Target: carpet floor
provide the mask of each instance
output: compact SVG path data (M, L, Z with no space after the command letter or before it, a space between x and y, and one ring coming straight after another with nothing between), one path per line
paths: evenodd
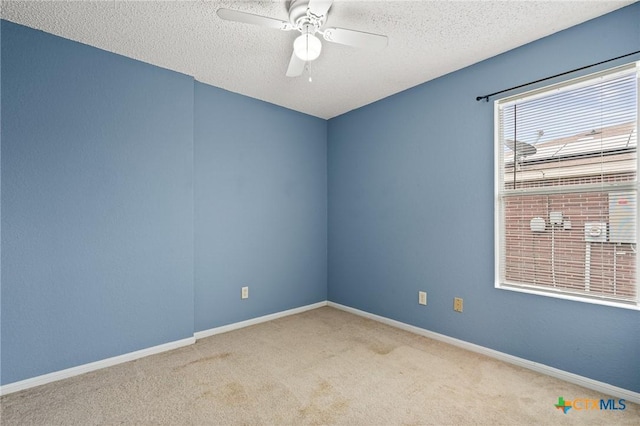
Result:
M584 398L601 400L610 397L588 389L329 307L325 307L199 340L196 344L4 396L0 400L0 424L5 425L159 425L260 425L339 424L348 425L569 424L640 424L640 406L626 401L626 410L569 410L566 414L554 406L561 395L566 400Z

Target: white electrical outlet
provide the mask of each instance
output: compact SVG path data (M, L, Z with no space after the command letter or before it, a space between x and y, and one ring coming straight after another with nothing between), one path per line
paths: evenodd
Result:
M427 305L427 293L423 291L419 291L419 304L423 305Z
M247 299L249 296L249 291L248 287L242 287L241 294L241 298L243 299Z

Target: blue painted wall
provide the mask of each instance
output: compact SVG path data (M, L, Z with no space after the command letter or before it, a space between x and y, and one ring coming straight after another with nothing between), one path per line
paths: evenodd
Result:
M494 289L494 252L493 103L477 102L475 97L638 50L640 46L640 3L621 10L522 47L330 120L328 134L329 200L329 300L397 320L634 391L640 392L640 312ZM455 296L464 298L464 314L455 313L451 306ZM428 291L428 305L424 308L417 303L417 290Z
M1 83L0 85L0 242L2 241L2 235L1 231L2 229L1 222L2 200L2 189L2 170L1 166L2 139L2 96ZM2 254L1 256L2 251L1 248L2 244L0 243L0 322L2 317L2 273L1 275L2 267ZM2 27L4 21L0 20L0 83L2 80ZM1 356L2 352L1 323L0 324L0 384L2 383L1 379L2 375L2 365Z
M1 384L8 383L191 336L193 332L323 300L328 295L331 300L639 392L640 343L639 312L495 290L493 286L493 112L491 104L475 102L475 96L636 50L640 40L640 3L499 56L344 115L327 122L197 83L192 78L3 21L1 31L1 227ZM465 314L455 314L451 308L453 296L465 297ZM415 302L418 289L429 291L429 305L423 309ZM238 288L248 284L251 298L241 302Z
M2 21L2 169L1 333L2 385L192 336L193 332L327 300L327 208L326 121L195 82L192 78L8 22ZM250 299L241 302L240 286L250 286Z
M8 383L192 336L194 316L193 179L193 78L4 21L2 25L2 316L2 384Z
M196 82L195 91L195 245L196 249L195 284L195 330L199 331L267 314L327 300L327 208L326 121ZM249 299L240 300L241 286L249 286Z

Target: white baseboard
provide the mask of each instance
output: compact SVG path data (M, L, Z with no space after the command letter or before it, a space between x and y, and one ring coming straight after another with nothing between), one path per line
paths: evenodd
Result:
M195 343L195 337L188 338L159 345L94 362L46 374L0 386L0 395L5 395L52 382L72 377L89 372L142 358L148 356L175 349Z
M0 395L5 395L48 383L72 377L89 372L193 344L196 340L284 317L300 313L325 306L329 306L423 336L444 342L512 364L516 365L600 392L640 404L640 393L635 392L558 369L454 338L411 325L332 302L324 301L239 322L194 333L193 337L167 343L98 361L0 386Z
M193 337L167 343L82 365L7 384L0 386L0 396L16 392L37 386L72 377L96 370L112 366L126 362L193 344L199 339L210 336L249 326L314 309L328 305L326 301L316 303L276 313L195 333Z
M437 340L474 352L478 353L512 364L522 367L584 387L593 390L638 404L640 404L640 393L615 386L555 368L481 346L434 332L415 326L373 314L353 308L333 302L327 302L328 306L332 307L379 322L423 336Z
M288 316L319 308L327 305L327 301L320 302L300 307L263 316L214 328L194 333L195 340L197 340L218 334L224 333L246 327L269 321Z

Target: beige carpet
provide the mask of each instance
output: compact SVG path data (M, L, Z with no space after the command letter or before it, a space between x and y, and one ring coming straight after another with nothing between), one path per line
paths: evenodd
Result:
M639 424L640 406L627 402L625 411L571 410L566 414L554 407L559 397L600 399L609 397L587 389L331 308L326 307L200 340L194 345L1 397L1 423L7 425L172 424L269 425L290 424L407 425L430 424Z

